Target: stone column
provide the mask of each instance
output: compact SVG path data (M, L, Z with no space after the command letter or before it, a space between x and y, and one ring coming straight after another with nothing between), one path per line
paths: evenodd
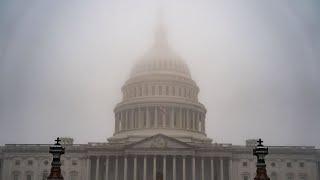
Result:
M181 179L186 180L186 161L185 156L183 156L182 163L183 177L183 178Z
M125 125L123 124L125 124L124 120L126 116L126 111L122 112L120 112L119 119L119 123L120 121L121 126L120 130L124 130L125 129Z
M170 120L171 128L175 128L174 125L174 107L171 107L171 113L170 118L171 116Z
M161 117L162 123L162 127L165 128L167 124L166 123L167 119L167 115L168 111L167 113L167 107L162 107L166 110L163 112L162 113Z
M154 119L155 117L154 122L154 127L157 128L158 126L158 110L157 106L155 106L155 110L154 113L155 111L154 116L155 116Z
M179 110L179 114L180 128L182 128L183 127L182 122L183 124L182 117L182 110L181 106Z
M224 174L223 171L224 173L223 166L223 159L221 156L220 161L220 179L223 180L224 180Z
M189 129L190 129L190 122L189 111L190 110L186 109L186 121L185 119L186 123L186 127L184 128Z
M116 113L115 116L115 132L117 133L119 128L117 127L119 127L118 124L119 120L118 122L118 113Z
M123 129L123 125L122 116L122 112L119 112L119 131L122 131Z
M105 180L106 180L110 179L108 178L109 172L109 158L110 157L106 156L106 161L105 172L106 170L105 176Z
M213 158L210 159L211 167L211 180L214 180L214 163Z
M87 180L90 180L91 178L91 160L89 155L86 163L87 165Z
M128 164L127 166L128 162L127 158L128 157L124 156L124 180L127 180L127 168Z
M134 171L133 169L134 172L133 177L134 180L137 180L137 158L135 155L134 160L134 169L133 167Z
M141 121L141 109L142 108L138 107L138 117L137 124L138 122L137 128L141 128L142 127L141 124L142 124Z
M229 180L232 180L233 176L232 178L233 175L232 170L232 159L230 156L229 163Z
M144 164L143 169L144 167L143 172L143 180L146 180L147 176L147 158L148 157L144 156Z
M205 123L205 115L203 115L202 120L203 132L205 132L205 126L206 128Z
M116 156L115 163L115 180L118 180L118 156Z
M128 115L128 110L127 110L123 112L122 113L122 119L123 125L123 129L126 130L128 129L128 125L127 121L128 117L127 119Z
M131 129L135 128L135 120L136 122L135 117L135 109L132 109L131 112L131 119L127 119L127 125L128 123L129 127L127 127L127 129L131 128Z
M195 116L195 112L193 111L191 111L192 119L192 130L195 130L195 121L196 123Z
M192 180L196 180L196 178L195 171L196 173L195 168L195 158L193 155L192 160Z
M204 180L205 179L204 174L204 160L202 156L201 161L201 179Z
M149 109L150 108L146 107L146 128L149 128L150 126L150 120Z
M163 156L163 180L166 180L166 156Z
M98 180L99 180L99 170L100 166L99 168L100 161L100 158L98 157L97 156L96 165L96 175L95 179Z
M154 156L153 159L153 180L156 180L156 156Z
M177 157L173 156L173 170L172 168L173 172L173 180L176 180L176 158Z

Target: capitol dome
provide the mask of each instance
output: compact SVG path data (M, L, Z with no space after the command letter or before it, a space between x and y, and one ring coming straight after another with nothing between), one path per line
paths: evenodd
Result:
M134 142L157 134L164 134L168 136L173 137L185 142L206 143L212 141L205 135L205 122L206 108L198 100L199 89L195 82L193 81L188 67L184 60L176 53L172 49L169 45L167 38L166 31L162 23L158 23L155 33L155 38L153 46L140 58L132 69L130 77L122 87L123 99L114 109L115 115L115 129L114 136L108 139L112 143Z
M147 75L157 73L170 74L182 76L187 78L191 78L190 72L188 67L181 57L176 54L169 46L156 46L151 49L143 56L141 57L134 67L131 72L131 77L142 75Z

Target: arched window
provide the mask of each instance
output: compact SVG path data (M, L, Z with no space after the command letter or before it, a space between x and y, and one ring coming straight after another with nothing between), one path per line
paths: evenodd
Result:
M27 171L26 174L26 176L25 180L33 180L33 174L35 174L31 171Z
M70 172L70 180L79 180L78 172L74 171Z
M12 180L20 180L21 178L21 173L18 171L14 171L12 174Z

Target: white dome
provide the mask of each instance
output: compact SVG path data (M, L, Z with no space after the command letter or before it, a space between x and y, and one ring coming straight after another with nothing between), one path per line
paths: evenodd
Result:
M133 68L131 73L131 77L133 77L141 75L157 73L162 73L178 75L186 77L191 78L190 72L188 67L186 63L182 60L182 58L177 55L173 50L168 47L156 47L149 50L137 63Z

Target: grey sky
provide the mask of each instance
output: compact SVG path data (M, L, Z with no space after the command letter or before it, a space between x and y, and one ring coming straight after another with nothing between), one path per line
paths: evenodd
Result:
M208 110L206 124L208 136L216 142L243 144L246 138L262 137L269 145L320 145L320 33L320 2L316 0L269 0L255 1L247 0L225 1L200 0L194 1L167 1L133 0L114 1L60 0L56 1L34 0L23 1L1 0L0 5L0 143L47 143L57 136L69 136L74 138L77 144L95 141L105 141L107 137L112 136L114 124L113 108L121 99L120 89L129 75L133 64L151 44L157 6L163 6L170 44L186 61L196 82L200 88L200 101L205 104Z

